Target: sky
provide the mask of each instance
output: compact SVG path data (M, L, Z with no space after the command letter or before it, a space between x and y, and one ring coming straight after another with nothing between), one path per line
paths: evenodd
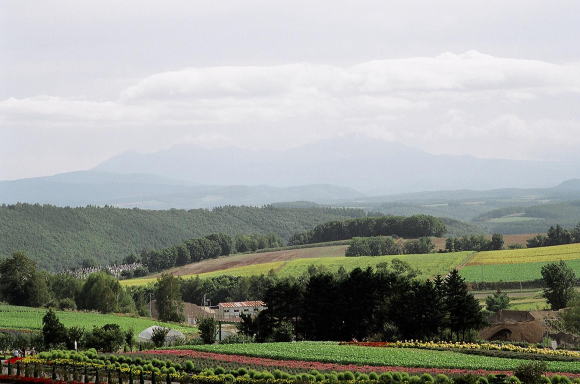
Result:
M375 1L360 0L276 1L221 1L1 0L0 5L0 180L47 175L88 168L125 151L151 152L186 143L208 147L286 148L342 136L357 135L400 143L436 154L466 154L487 158L550 160L578 159L580 144L580 1L503 0Z

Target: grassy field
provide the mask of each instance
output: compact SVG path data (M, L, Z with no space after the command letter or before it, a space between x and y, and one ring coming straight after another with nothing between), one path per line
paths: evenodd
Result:
M480 369L497 370L510 370L527 360L471 355L448 351L441 351L407 348L383 348L339 345L338 343L326 342L297 342L293 343L234 344L189 346L181 348L212 352L279 359L313 361L348 364L393 366L408 367ZM580 364L576 362L562 362L550 361L548 365L548 370L562 372L580 372Z
M467 265L494 264L514 264L557 261L562 260L580 260L580 244L567 244L567 245L533 248L510 250L479 252L471 259Z
M160 322L147 318L110 314L103 314L91 312L63 311L55 311L58 318L66 327L76 326L90 329L94 326L101 326L112 323L118 324L122 329L126 330L133 329L136 335L145 329L153 325L163 325L167 327L181 331L185 334L197 332L196 328ZM38 330L42 330L42 319L47 309L5 305L0 303L0 329L15 329Z
M483 264L466 266L460 270L461 275L469 282L483 282L516 281L527 281L536 280L541 278L541 267L551 262L536 262L513 264ZM575 270L576 274L580 276L580 259L574 260L567 260L566 263Z
M408 262L411 266L420 270L422 277L426 278L441 274L445 274L450 270L466 261L472 252L441 253L413 255L371 256L360 257L330 256L336 250L327 250L328 255L323 257L298 258L285 261L279 261L249 265L241 266L197 274L182 275L183 278L192 278L196 276L207 278L221 275L244 276L266 274L272 271L281 276L296 276L306 273L311 265L322 267L330 271L337 271L341 266L348 271L358 267L364 268L386 262L390 262L396 258ZM121 283L128 286L145 285L154 282L156 278L142 278L122 281Z

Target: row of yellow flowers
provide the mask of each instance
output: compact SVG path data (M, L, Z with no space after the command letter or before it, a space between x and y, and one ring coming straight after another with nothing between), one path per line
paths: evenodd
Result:
M442 341L438 342L424 342L410 340L412 341L399 341L391 343L385 343L385 347L415 348L436 349L460 349L483 350L488 350L505 351L525 353L558 356L565 356L569 357L580 358L580 351L562 350L554 350L549 348L527 347L518 346L513 344L479 343L455 342L446 342Z
M152 374L153 371L141 369L129 366L129 367L118 366L114 364L101 364L76 360L72 359L60 358L47 360L33 356L28 356L19 361L26 364L41 364L45 365L68 366L85 367L95 369L106 369L123 373L131 373L135 375L143 374L148 375ZM169 373L170 377L180 379L185 373L183 372L178 372L174 373ZM157 370L155 373L160 374Z

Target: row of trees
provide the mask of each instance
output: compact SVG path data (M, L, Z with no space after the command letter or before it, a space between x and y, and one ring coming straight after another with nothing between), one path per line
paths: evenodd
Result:
M10 304L35 307L53 307L61 309L72 309L93 310L105 313L113 312L130 313L143 313L139 311L129 289L122 287L115 277L105 272L99 272L91 274L85 279L80 279L68 274L52 274L38 270L35 263L21 252L17 252L10 258L0 264L0 299ZM141 302L142 307L147 303Z
M580 223L570 230L566 229L559 225L553 226L550 227L546 235L537 235L527 241L527 245L529 248L546 246L550 246L574 243L580 243Z
M491 240L483 235L473 235L456 238L451 237L446 239L445 247L447 252L466 251L478 251L499 250L503 249L504 243L503 235L497 233L492 235Z
M435 247L430 237L422 237L418 239L410 240L404 242L388 236L365 237L367 238L356 237L351 240L349 245L345 252L345 256L374 256L387 255L410 254L424 254L433 252Z
M283 245L284 241L276 234L261 234L239 235L232 237L222 233L218 233L199 238L192 239L176 246L157 250L142 251L139 257L131 255L123 261L128 264L139 262L143 264L149 272L157 272L166 269L191 263L239 252L248 252L260 249L279 247Z
M345 340L370 338L376 340L417 339L429 339L435 337L464 340L473 336L471 332L485 324L479 302L468 292L467 285L456 270L451 272L445 277L438 276L432 281L422 281L415 279L414 270L400 271L383 264L375 270L371 268L364 270L358 268L346 274L317 273L303 281L281 280L266 291L264 298L268 308L255 318L245 316L239 329L246 335L255 336L257 341L287 341L293 339L320 340Z
M443 222L438 218L427 215L416 215L408 217L394 216L370 217L354 219L343 221L333 221L318 225L312 230L296 234L291 237L289 241L289 245L295 245L334 241L350 239L354 237L395 236L410 238L414 238L430 236L440 236L446 232L446 228Z

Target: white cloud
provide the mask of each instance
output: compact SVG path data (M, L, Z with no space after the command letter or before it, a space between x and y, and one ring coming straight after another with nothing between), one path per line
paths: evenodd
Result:
M113 148L118 151L147 148L152 150L180 142L229 143L252 147L286 147L341 134L360 133L402 142L433 152L461 154L466 153L487 157L532 158L539 156L538 148L545 148L547 143L557 152L558 145L567 148L579 144L580 119L572 108L580 98L580 64L560 64L543 61L502 58L469 51L462 54L446 53L432 57L377 60L346 66L301 63L284 65L195 67L147 76L121 91L118 98L109 100L78 99L48 96L10 98L0 101L0 128L11 140L26 140L17 131L24 128L28 132L53 130L55 144L83 133L86 141L77 140L93 154L81 166L93 166L106 136L114 135L115 141L101 156L109 155ZM555 99L566 99L557 108L552 105Z

